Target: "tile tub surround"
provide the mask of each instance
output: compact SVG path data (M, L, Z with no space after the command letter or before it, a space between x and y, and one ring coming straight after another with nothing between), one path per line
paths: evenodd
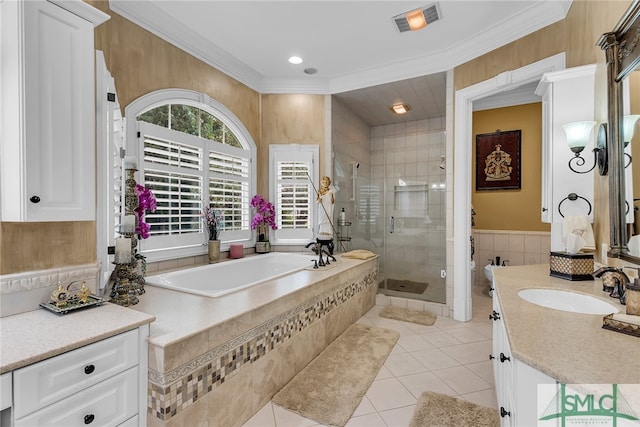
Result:
M527 302L518 296L519 290L531 288L550 288L577 292L596 296L618 307L623 314L626 308L602 290L602 281L598 279L591 281L569 281L549 276L549 264L511 267L494 270L495 289L501 301L502 313L513 355L527 364L565 384L640 384L640 358L638 358L639 338L612 331L602 329L603 315L595 315L572 313L543 307Z
M153 314L156 318L150 332L149 389L149 425L201 425L204 419L210 425L240 425L254 414L287 382L350 325L356 321L374 305L378 260L374 258L366 261L344 259L325 270L306 270L219 298L208 298L150 286L134 309Z

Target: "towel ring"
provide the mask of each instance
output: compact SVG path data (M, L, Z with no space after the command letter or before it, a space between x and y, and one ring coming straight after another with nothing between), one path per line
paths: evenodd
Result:
M558 206L558 210L560 215L564 218L564 215L561 210L561 206L564 201L568 200L572 201L576 201L578 199L583 199L588 205L589 210L588 211L587 215L590 215L592 210L592 206L590 202L585 198L575 193L571 193L561 201Z

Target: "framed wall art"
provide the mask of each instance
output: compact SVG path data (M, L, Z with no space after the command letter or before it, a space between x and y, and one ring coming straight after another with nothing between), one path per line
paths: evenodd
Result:
M501 131L499 129L493 133L476 135L476 190L494 190L517 189L521 189L521 130Z

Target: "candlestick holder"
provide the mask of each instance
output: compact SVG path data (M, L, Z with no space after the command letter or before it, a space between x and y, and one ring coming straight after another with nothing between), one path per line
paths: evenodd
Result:
M137 248L138 240L135 231L131 232L121 227L120 234L125 237L130 239L131 243L131 256L130 261L126 263L120 262L115 262L115 278L110 295L111 302L123 306L129 306L137 304L139 300L137 296L145 293L144 285L146 281L138 268L139 261L137 254ZM139 205L138 197L135 191L136 183L134 174L138 170L134 168L127 168L125 171L125 188L124 201L125 215L134 214ZM135 216L135 229L138 221L137 216Z

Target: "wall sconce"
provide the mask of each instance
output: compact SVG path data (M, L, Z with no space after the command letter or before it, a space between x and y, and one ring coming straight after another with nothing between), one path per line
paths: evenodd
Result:
M591 171L598 165L600 175L606 175L608 170L608 165L606 153L606 124L601 124L598 133L596 145L593 150L594 156L594 163L592 167L586 170L579 170L573 167L581 167L585 165L586 161L581 155L590 138L591 132L596 123L595 121L581 121L566 124L562 126L566 134L569 148L574 152L575 156L569 160L568 165L573 172L581 174L587 173Z

